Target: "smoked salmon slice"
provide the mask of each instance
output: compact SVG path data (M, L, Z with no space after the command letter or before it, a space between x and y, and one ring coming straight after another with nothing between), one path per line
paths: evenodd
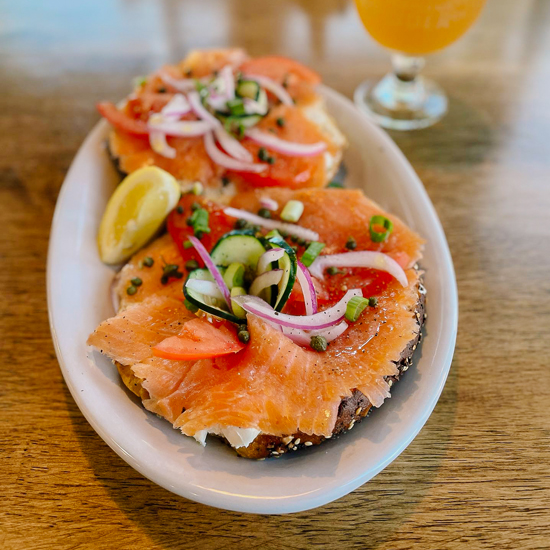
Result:
M355 391L362 392L374 406L380 406L389 395L388 378L398 375L398 365L406 344L418 338L419 326L417 315L421 274L414 266L421 256L423 240L396 217L388 214L358 191L334 189L309 189L299 190L268 188L244 193L233 199L232 206L256 213L263 198L268 197L278 202L280 210L289 199L300 200L305 206L299 225L315 230L326 245L325 253L339 253L345 250L346 240L352 235L360 249L381 251L393 256L406 271L409 284L405 288L394 279L366 269L349 269L343 274L317 282L324 308L336 302L352 284L376 294L377 306L370 308L322 353L301 347L260 318L249 314L248 319L249 342L242 351L221 357L191 361L176 361L154 357L152 348L167 338L179 334L183 324L198 317L186 309L181 292L182 279L160 284L163 260L182 263L181 252L170 235L163 236L136 255L121 271L114 291L123 299L119 314L103 322L89 338L87 343L130 370L148 394L143 403L147 409L166 418L186 435L195 436L216 425L255 429L264 434L279 436L299 433L330 437L335 427L341 402ZM369 236L369 220L374 215L383 215L392 219L394 230L386 241L374 244ZM135 296L124 296L127 281L137 274L144 280ZM200 198L202 207L215 211L221 207ZM155 260L151 267L142 266L146 256ZM288 308L298 308L299 297L288 303ZM183 197L181 205L186 209L189 198ZM220 230L228 231L225 219ZM185 233L177 233L181 240Z

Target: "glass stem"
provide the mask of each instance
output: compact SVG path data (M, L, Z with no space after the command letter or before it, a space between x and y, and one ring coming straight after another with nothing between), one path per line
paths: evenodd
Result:
M411 82L415 80L425 65L425 59L421 57L414 57L396 53L392 55L392 60L393 72L398 79L404 82Z
M420 108L425 101L426 95L425 85L420 73L425 64L425 59L421 57L414 57L396 53L392 55L393 75L393 89L395 102L403 108L414 110Z

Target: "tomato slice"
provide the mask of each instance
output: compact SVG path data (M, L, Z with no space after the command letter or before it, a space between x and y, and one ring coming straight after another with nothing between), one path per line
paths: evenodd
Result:
M149 132L147 125L144 121L133 119L122 112L111 102L101 102L97 104L97 108L100 114L113 126L117 129L130 134L139 135L147 135Z
M235 331L222 324L217 328L207 321L199 318L186 322L179 335L170 337L157 344L153 349L153 355L166 359L187 361L218 357L239 352L245 347L237 338Z
M272 55L256 58L248 60L241 64L240 69L243 73L255 74L268 77L282 84L289 75L295 75L299 81L315 86L320 83L321 79L319 75L311 69L292 59L281 56Z
M219 238L226 233L234 229L234 219L224 214L222 206L209 202L202 197L191 194L185 194L181 198L177 208L170 213L167 220L167 228L184 261L193 259L198 261L202 267L203 263L198 254L194 248L185 248L184 244L188 241L189 236L194 234L194 229L187 224L187 220L192 214L192 206L195 202L208 211L209 215L209 221L210 233L205 233L200 240L207 250L210 251Z

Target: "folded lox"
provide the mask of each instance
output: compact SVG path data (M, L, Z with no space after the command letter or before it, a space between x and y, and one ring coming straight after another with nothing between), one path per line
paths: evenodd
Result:
M329 254L342 252L351 233L358 248L383 252L399 260L406 273L408 284L405 288L396 279L367 270L351 269L316 282L319 300L327 307L348 288L362 287L364 293L376 295L377 306L369 308L321 353L296 344L265 321L253 315L248 316L249 343L244 350L235 355L195 361L174 361L155 357L151 349L166 338L179 334L184 323L197 316L187 310L182 300L182 281L177 278L161 284L163 261L178 262L178 249L168 234L161 237L135 256L120 272L114 287L121 308L117 316L102 323L88 341L116 362L125 385L142 398L144 407L168 420L185 434L202 440L207 432L224 435L223 426L252 431L252 441L231 442L237 453L248 458L264 458L317 444L353 426L388 397L392 385L409 366L420 337L424 314L424 290L416 263L421 256L422 240L395 217L390 215L394 228L390 237L381 243L371 242L367 222L375 215L390 216L357 191L310 189L306 190L270 189L241 194L233 200L233 206L255 212L263 200L272 199L281 208L288 200L300 200L305 207L299 224L317 231ZM297 286L286 307L290 311L300 311L303 299ZM125 290L130 280L137 275L144 280L136 294L128 295ZM146 257L154 262L148 268L142 265Z

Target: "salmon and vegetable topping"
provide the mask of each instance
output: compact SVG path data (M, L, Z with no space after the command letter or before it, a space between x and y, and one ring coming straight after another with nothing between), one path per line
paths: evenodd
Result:
M185 183L199 181L208 187L217 188L232 182L240 188L254 186L284 186L293 188L324 185L337 168L345 140L325 111L322 101L314 88L321 82L318 75L298 62L278 56L250 59L243 50L195 51L177 66L167 66L139 82L133 92L121 107L109 102L98 103L98 111L114 128L109 139L110 151L122 172L129 173L148 165L157 165Z
M118 275L114 290L120 301L119 313L98 327L87 341L115 361L124 375L138 385L145 407L167 419L184 433L202 442L209 432L226 438L244 457L280 456L287 441L317 443L339 432L345 403L361 403L347 428L374 406L379 407L389 395L390 385L400 374L405 351L419 340L424 293L416 263L420 259L423 240L397 218L387 213L356 191L340 189L308 189L268 188L238 194L229 205L221 205L194 194L185 194L167 219L167 233L136 254Z

